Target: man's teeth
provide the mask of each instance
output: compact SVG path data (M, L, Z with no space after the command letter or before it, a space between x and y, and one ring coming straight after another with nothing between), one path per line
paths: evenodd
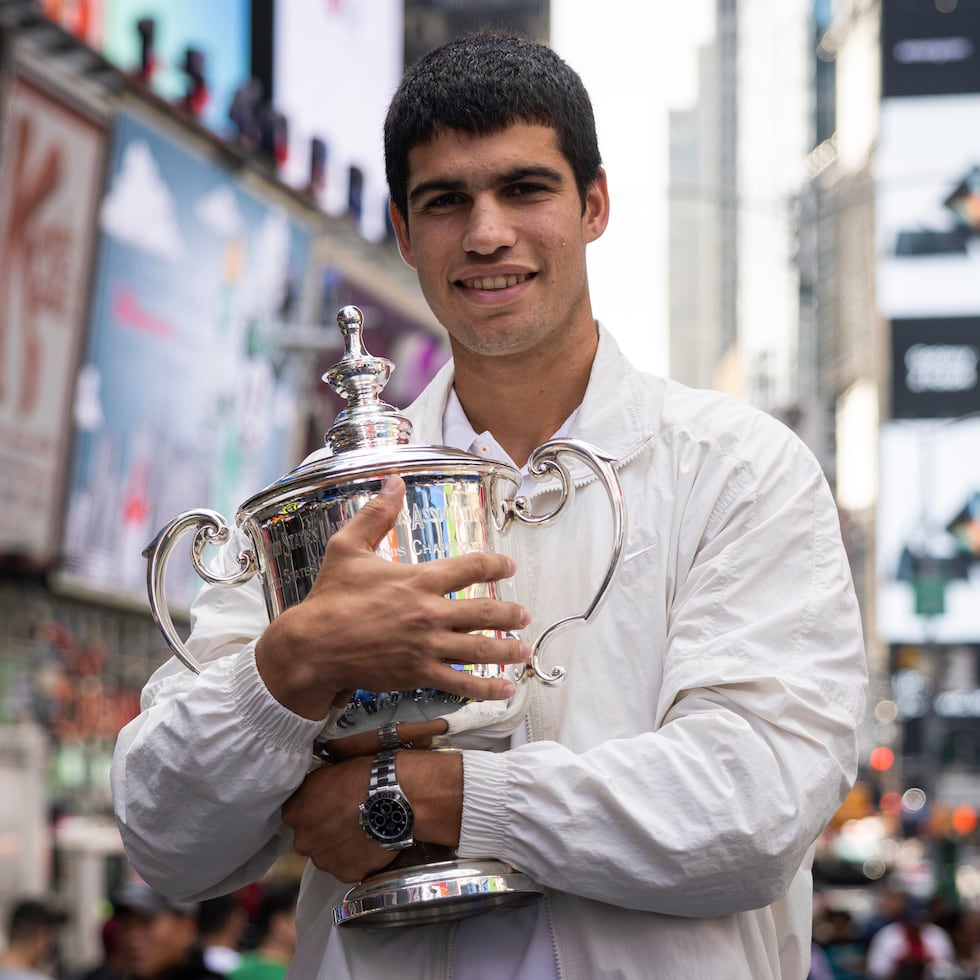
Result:
M464 285L468 288L487 290L497 290L507 288L526 281L529 277L528 275L500 275L502 276L484 277L465 280Z

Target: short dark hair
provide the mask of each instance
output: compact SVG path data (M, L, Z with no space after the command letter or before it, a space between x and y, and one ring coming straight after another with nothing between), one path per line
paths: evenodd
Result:
M261 897L255 923L257 933L259 938L263 938L268 934L272 920L276 915L293 912L297 904L300 886L298 881L289 880L271 883L266 886Z
M213 897L202 901L199 905L197 912L197 921L199 932L202 937L208 937L226 927L235 913L241 906L235 892L225 895Z
M40 900L26 899L15 904L10 911L8 919L8 937L11 942L22 942L33 940L42 930L55 927L66 921L66 914L61 910Z
M584 208L586 193L599 174L601 162L591 101L579 75L548 47L517 35L485 30L456 39L428 53L407 70L389 106L384 125L384 145L386 174L392 201L402 216L407 218L408 155L411 149L434 138L442 130L457 130L476 136L497 132L516 122L545 125L556 130L559 148L571 167Z

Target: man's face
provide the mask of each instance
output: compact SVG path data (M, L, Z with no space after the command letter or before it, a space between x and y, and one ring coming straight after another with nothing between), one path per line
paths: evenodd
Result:
M497 133L479 137L447 129L409 152L408 221L393 209L392 216L403 257L416 270L426 300L450 334L457 359L468 352L479 357L518 354L537 349L550 350L555 339L594 329L586 276L585 246L603 233L608 219L608 201L604 174L589 188L584 211L571 168L559 149L554 129L518 122Z
M126 964L130 975L141 980L151 980L185 961L195 937L196 927L191 918L168 911L149 916L127 911L120 915L119 944L121 958Z

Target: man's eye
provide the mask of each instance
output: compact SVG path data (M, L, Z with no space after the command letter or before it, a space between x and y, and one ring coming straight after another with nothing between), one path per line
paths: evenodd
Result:
M510 196L526 196L543 192L547 189L543 185L527 182L523 182L511 186L510 191Z
M449 207L455 205L459 200L458 195L451 193L445 193L432 198L425 202L425 210L436 210Z

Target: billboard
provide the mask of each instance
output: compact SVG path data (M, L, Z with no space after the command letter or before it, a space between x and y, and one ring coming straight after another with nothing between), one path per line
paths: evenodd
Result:
M41 11L102 55L122 71L132 76L141 76L153 93L169 101L179 101L188 91L188 76L184 70L186 50L191 47L202 54L207 93L200 121L221 136L231 131L228 111L235 92L251 75L251 0L40 0ZM152 22L151 64L144 64L145 38L139 27L141 21Z
M277 3L274 10L273 93L274 108L288 118L288 156L279 175L292 186L305 189L309 183L314 140L319 140L325 173L323 187L315 195L318 204L331 215L350 215L366 238L377 241L386 237L387 190L384 176L382 130L386 107L401 77L403 37L402 0L377 0L369 4L346 0L327 3Z
M882 97L886 98L980 92L980 3L976 0L958 0L942 3L932 3L921 0L885 0L881 4L882 73Z
M0 150L0 499L0 554L13 555L32 564L48 564L57 552L69 441L72 388L86 325L96 209L102 184L105 134L102 126L22 76L13 75L6 87L4 103L4 136Z
M876 208L879 310L885 318L980 316L980 125L980 95L948 95L885 100L881 107L877 168Z
M980 640L980 451L980 417L960 420L921 420L885 423L880 430L880 486L877 513L878 631L884 641L896 643L972 643Z
M303 287L311 246L311 232L279 205L240 185L214 159L199 155L139 115L121 115L115 132L106 191L99 212L99 256L94 280L89 342L78 377L75 407L75 451L69 478L62 579L86 589L145 599L145 565L140 552L162 525L183 510L210 506L232 519L239 503L296 465L298 364L277 346L283 323ZM189 600L198 582L188 566L185 580L169 589L172 596Z
M876 205L879 310L886 318L970 316L980 314L980 128L975 124L980 115L980 2L973 0L941 5L911 0L889 0L881 5L882 97L876 167L877 196Z
M955 418L980 412L980 317L961 318L901 319L892 321L892 364L891 417L898 419L923 418Z

